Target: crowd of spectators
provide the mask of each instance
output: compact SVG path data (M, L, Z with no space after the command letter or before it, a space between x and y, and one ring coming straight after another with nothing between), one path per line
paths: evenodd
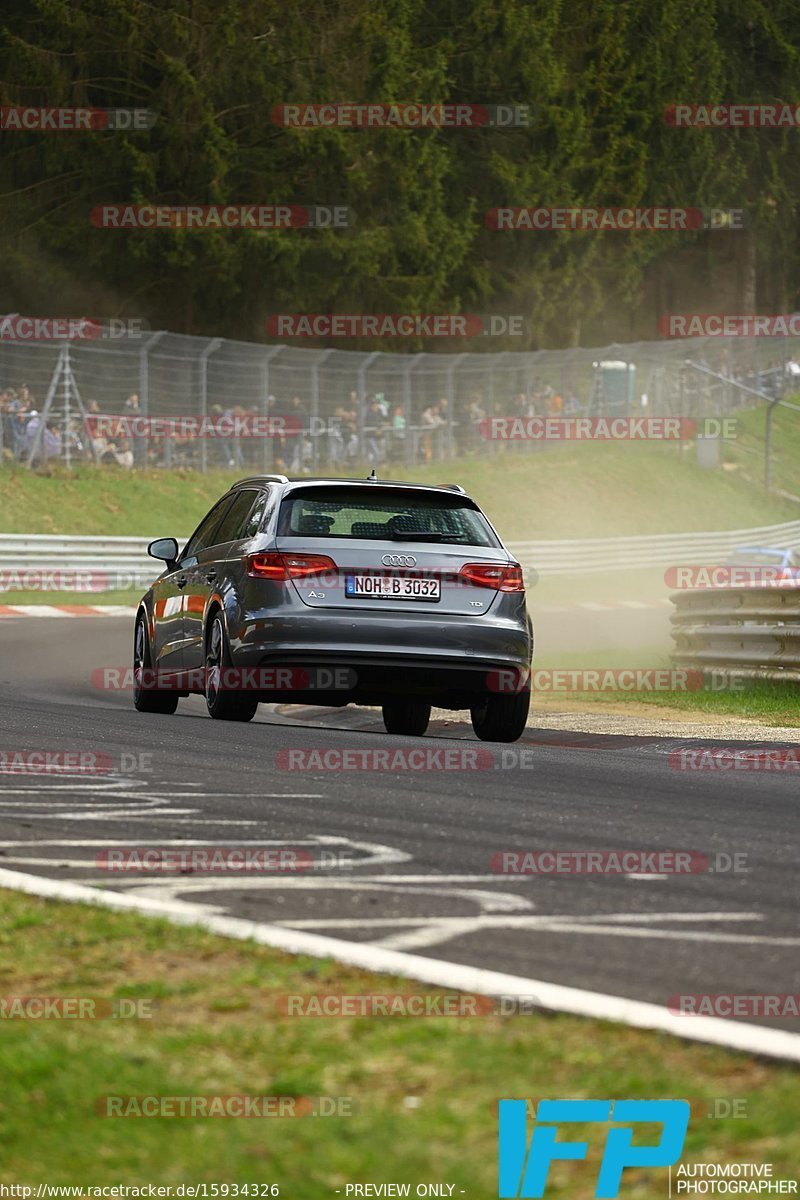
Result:
M561 415L581 411L577 400L570 392L566 400L549 385L536 383L530 394L519 392L509 401L489 404L479 390L470 393L451 406L449 397L412 401L409 407L381 392L363 394L352 389L344 401L315 415L301 395L294 392L285 402L270 394L265 408L215 403L209 406L206 418L226 429L234 418L246 425L249 420L283 418L272 425L285 431L267 437L243 437L147 436L121 421L118 435L108 436L108 425L97 420L101 416L144 417L139 394L130 393L122 404L102 404L93 398L85 402L85 417L74 406L65 432L63 411L58 406L57 419L49 420L38 445L33 466L61 457L68 437L72 457L119 468L200 466L283 471L293 475L308 474L322 466L342 471L364 461L376 466L406 462L436 461L458 453L487 451L481 424L491 412L504 416ZM41 420L37 403L26 383L0 393L0 452L7 458L27 463ZM151 410L162 416L161 408L156 402Z
M27 462L35 449L34 462L38 464L62 456L62 435L56 422L48 420L43 427L43 417L36 400L27 383L22 383L16 388L7 388L0 392L0 456Z
M150 436L122 422L116 435L108 435L108 426L95 420L100 416L145 417L139 394L132 392L121 402L85 401L85 416L73 405L68 422L59 403L42 429L41 407L26 383L0 391L0 459L29 463L39 466L70 453L73 460L95 461L124 470L148 467L223 467L257 471L264 470L300 475L330 469L346 473L349 468L366 463L375 466L436 461L463 454L489 455L494 448L484 434L487 417L572 417L587 412L589 394L582 403L571 386L555 387L545 379L534 379L528 390L502 396L496 388L489 396L477 389L453 397L390 397L382 392L362 394L353 389L339 404L321 403L316 411L297 391L284 400L270 394L264 407L211 403L206 418L230 429L232 418L245 424L277 418L270 437L182 436ZM759 371L747 368L728 370L725 359L711 355L699 365L754 390L777 396L800 383L800 364L780 359ZM150 415L176 417L153 396ZM696 378L690 386L696 390L720 385Z

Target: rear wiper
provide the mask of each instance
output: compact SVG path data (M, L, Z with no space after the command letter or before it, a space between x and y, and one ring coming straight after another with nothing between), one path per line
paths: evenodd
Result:
M451 540L443 534L423 531L417 532L410 530L408 531L393 531L390 535L391 540L425 542L441 542Z

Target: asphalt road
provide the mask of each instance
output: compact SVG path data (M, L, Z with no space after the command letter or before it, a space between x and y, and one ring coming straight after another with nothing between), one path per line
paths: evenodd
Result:
M223 913L663 1005L676 994L798 992L798 785L796 772L680 772L670 768L669 751L690 744L667 738L608 737L532 728L514 748L478 744L466 722L434 723L424 740L388 736L372 710L262 710L250 726L212 722L198 696L181 701L175 717L136 714L128 692L98 687L96 669L128 662L132 623L126 619L9 619L0 622L0 751L95 751L111 757L100 775L0 774L0 866L155 897L177 898ZM318 860L326 850L330 866L286 874L110 874L95 861L107 849L187 844L212 847L263 844L303 848ZM502 875L492 868L498 851L662 850L745 856L744 870L671 875ZM308 768L287 769L287 751L400 750L466 753L465 769L416 769L334 770L319 759ZM750 1019L790 1032L800 1032L798 1020Z

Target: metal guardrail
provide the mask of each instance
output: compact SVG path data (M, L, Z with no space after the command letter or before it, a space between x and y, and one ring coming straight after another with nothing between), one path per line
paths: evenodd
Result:
M715 675L800 683L800 584L790 581L767 585L694 589L671 595L675 609L671 618L676 649L672 656L676 665L714 671Z
M539 577L613 572L664 565L717 564L738 546L759 544L789 549L800 547L800 520L777 525L727 531L672 534L643 537L511 542L507 546L530 575L534 571ZM109 578L105 587L96 590L148 585L158 572L157 564L145 554L148 537L61 536L0 534L0 587L8 590L8 575L34 570L59 570L65 572L94 572L98 577L106 574Z
M133 537L22 535L0 534L0 592L11 590L74 591L99 592L130 588L146 588L159 573L158 564L147 555L146 548L151 538ZM48 580L46 576L52 573L55 578Z
M509 548L525 568L537 570L538 576L586 574L670 565L695 564L717 564L736 548L743 545L762 545L791 550L800 546L800 520L777 525L738 530L600 539L523 542L508 543Z

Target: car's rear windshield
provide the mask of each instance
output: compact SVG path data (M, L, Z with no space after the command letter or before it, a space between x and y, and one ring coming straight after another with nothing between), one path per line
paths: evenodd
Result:
M450 543L497 548L499 542L481 513L462 497L428 493L416 494L408 490L381 488L372 494L365 488L316 487L293 492L283 500L278 522L277 536L362 540L384 540Z
M728 565L753 565L768 564L783 565L785 558L783 551L763 549L754 549L747 551L737 551L731 554L728 560Z

